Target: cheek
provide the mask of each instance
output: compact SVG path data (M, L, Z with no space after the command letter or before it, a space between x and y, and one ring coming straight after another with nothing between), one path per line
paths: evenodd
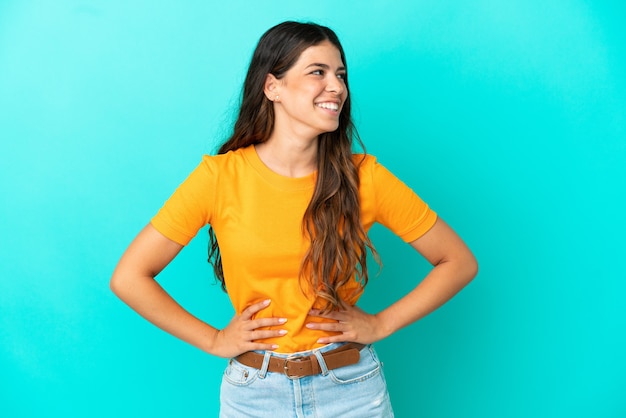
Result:
M309 96L318 96L324 93L324 88L321 84L315 83L302 83L298 88L298 92L301 94L305 94Z
M343 102L342 109L343 111L343 106L344 104L345 106L346 99L347 101L348 95L349 95L347 91L345 91L342 95L342 104Z

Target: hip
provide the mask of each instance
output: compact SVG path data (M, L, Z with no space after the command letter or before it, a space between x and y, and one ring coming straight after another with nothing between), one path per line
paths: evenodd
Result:
M264 361L259 365L251 366L234 359L230 359L223 376L220 395L221 407L220 417L306 417L310 416L323 417L393 417L391 406L381 363L375 350L371 345L360 346L356 360L350 364L333 368L334 354L346 351L346 343L337 343L299 353L291 353L255 352L263 356ZM310 374L309 368L303 368L304 372L299 372L289 366L282 372L275 365L272 372L270 364L280 365L300 359L311 359L318 364L319 372Z

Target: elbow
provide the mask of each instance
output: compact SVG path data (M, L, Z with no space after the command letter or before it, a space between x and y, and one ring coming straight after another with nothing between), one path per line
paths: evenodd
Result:
M467 280L467 283L471 282L477 275L479 270L477 258L474 255L470 253L464 263L465 269L465 276Z
M112 292L117 296L119 297L120 291L121 293L121 288L122 284L120 282L119 275L118 277L115 273L111 278L109 282L109 287Z
M112 276L109 282L109 287L112 292L120 299L124 299L124 295L127 291L129 282L123 277L125 276L118 274L120 273L115 272Z

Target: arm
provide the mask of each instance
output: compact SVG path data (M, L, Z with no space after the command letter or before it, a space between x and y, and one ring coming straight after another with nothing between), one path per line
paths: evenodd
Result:
M269 305L269 300L249 306L241 315L236 315L225 329L219 330L193 316L178 304L154 279L166 265L179 253L183 246L167 238L149 224L137 236L124 253L113 273L110 284L112 291L133 309L150 322L169 333L209 353L222 357L233 357L246 351L276 349L273 345L256 343L253 340L284 335L281 330L271 331L256 330L257 328L281 324L285 321L279 318L251 319L254 314Z
M434 266L427 276L410 292L392 305L375 315L368 314L356 307L350 307L345 310L332 312L327 315L320 315L318 311L310 313L339 321L334 323L307 323L308 328L339 332L336 336L319 339L319 343L327 343L345 341L372 343L388 336L400 329L422 318L442 305L451 298L473 279L477 272L477 262L470 250L456 233L443 221L443 220L438 219L433 227L424 235L410 244Z

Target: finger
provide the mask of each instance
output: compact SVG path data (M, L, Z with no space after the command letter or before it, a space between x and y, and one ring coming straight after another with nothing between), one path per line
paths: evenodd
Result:
M313 323L307 323L306 326L307 328L311 329L327 331L336 332L343 332L345 329L344 324L335 322L330 323L328 322L321 323L315 322Z
M259 328L272 326L281 325L287 322L287 318L261 318L250 321L249 328L250 330Z
M253 315L265 308L269 305L271 301L270 299L266 299L266 300L254 304L248 307L242 312L241 317L242 320L247 320L251 319Z
M281 337L287 334L288 330L263 330L261 331L255 331L251 333L251 340L254 341L262 339Z
M274 344L256 343L251 343L247 349L247 351L262 350L267 350L271 351L275 350L280 347L279 346L278 344Z
M338 334L340 335L319 338L316 343L323 344L327 344L341 342L347 342L352 341L344 335L342 334Z

